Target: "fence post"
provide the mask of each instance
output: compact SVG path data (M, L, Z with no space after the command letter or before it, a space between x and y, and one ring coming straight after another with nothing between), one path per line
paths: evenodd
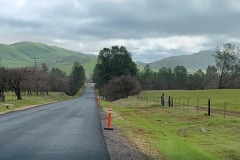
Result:
M197 100L197 114L198 112L198 98Z
M225 100L224 112L224 119L226 115L226 102Z
M180 108L180 97L179 99L179 110Z
M163 107L164 105L164 92L161 97L161 101Z
M170 108L171 104L171 100L169 95L168 100L168 105Z
M210 98L208 101L208 116L210 116Z

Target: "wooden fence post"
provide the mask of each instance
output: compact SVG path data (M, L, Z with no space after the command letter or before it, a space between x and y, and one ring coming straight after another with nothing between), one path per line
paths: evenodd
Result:
M225 100L224 111L224 119L226 115L226 102Z
M210 98L208 101L208 116L210 116Z
M170 108L171 104L171 100L169 95L168 100L168 105Z
M164 105L164 92L161 97L161 101L163 107Z
M179 99L179 110L180 108L180 97Z
M198 98L197 100L197 114L198 112Z

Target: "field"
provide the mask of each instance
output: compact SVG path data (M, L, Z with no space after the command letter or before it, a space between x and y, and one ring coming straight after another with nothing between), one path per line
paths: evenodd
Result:
M29 95L23 93L22 95L22 99L24 100L17 100L16 97L13 92L7 92L5 95L5 102L0 102L0 112L7 112L13 110L24 108L26 108L38 105L50 103L60 101L69 99L70 97L66 95L63 93L58 92L54 93L53 92L49 93L49 96L45 95L33 95L29 96Z
M167 96L173 97L174 105L177 106L179 105L179 99L180 101L180 106L187 106L185 105L192 106L197 106L207 107L209 98L211 101L211 108L216 109L224 109L225 105L225 100L226 102L226 109L232 111L239 111L240 113L240 89L222 89L220 90L216 89L214 90L174 90L154 91L149 91L143 92L138 96L141 97L147 96L149 100L157 102L157 100L160 101L160 96L162 96L163 92L166 97L169 97Z
M121 129L123 135L127 136L133 144L137 146L141 151L154 159L168 159L172 160L187 159L191 160L194 159L204 160L211 159L224 159L235 160L240 159L240 117L238 114L234 115L228 115L224 118L222 114L216 112L210 116L206 116L206 110L200 110L197 112L196 107L190 105L191 103L195 103L196 99L203 100L210 98L215 102L215 107L220 109L221 107L216 104L229 101L227 108L233 112L238 112L240 109L238 105L236 105L239 98L239 94L240 90L204 90L206 91L148 91L141 93L138 97L130 97L130 98L117 101L111 103L113 107L113 123ZM163 92L167 95L170 95L177 98L188 99L189 103L187 107L186 103L179 108L178 105L171 107L162 107L157 100L156 95L162 95ZM107 107L110 103L105 101L102 105ZM150 99L146 100L147 95L152 98L150 103ZM139 97L145 95L145 100Z
M77 94L73 97L71 97L62 92L50 92L49 95L43 94L36 95L34 92L33 95L28 95L27 93L23 92L22 93L22 100L17 100L15 95L14 92L6 92L5 95L5 102L0 102L0 113L7 112L14 110L18 110L19 109L32 107L34 106L46 104L61 101L68 100L70 99L79 97L82 94L85 87L85 86L79 90Z

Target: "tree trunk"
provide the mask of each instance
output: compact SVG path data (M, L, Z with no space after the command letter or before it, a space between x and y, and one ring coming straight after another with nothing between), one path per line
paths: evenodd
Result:
M15 87L17 88L14 88L15 94L17 96L17 100L22 100L21 96L21 92L19 87Z

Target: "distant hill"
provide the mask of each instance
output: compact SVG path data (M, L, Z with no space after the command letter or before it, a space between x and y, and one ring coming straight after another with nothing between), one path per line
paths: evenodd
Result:
M42 63L46 63L49 68L57 67L69 74L73 65L73 61L78 61L82 64L85 69L86 74L89 79L97 62L97 56L85 54L78 52L65 49L53 46L50 46L42 43L28 42L20 42L10 45L0 44L0 66L11 68L23 67L30 66L34 66L34 60L31 58L37 58L37 65L40 69ZM200 51L200 52L189 55L172 56L161 60L149 63L150 67L155 71L157 71L162 67L168 67L173 68L178 65L182 65L186 67L188 71L200 69L205 70L208 65L215 65L215 58L211 55L215 52L211 51ZM146 63L136 62L137 66L141 72L146 64Z
M9 67L9 68L18 67L34 66L34 60L31 58L38 58L37 61L37 66L41 68L41 64L45 62L48 66L49 68L56 67L57 67L69 74L72 67L74 61L78 61L82 64L85 69L87 77L90 77L97 60L97 56L85 54L78 52L72 51L57 47L53 46L50 46L42 43L28 42L20 42L10 45L0 44L0 66Z
M209 65L215 65L215 60L213 56L211 55L215 52L211 51L200 51L200 52L189 55L185 55L175 56L169 57L164 59L149 63L150 67L154 70L158 70L162 67L174 68L178 65L182 65L186 67L189 70L195 70L200 69L205 70L208 66ZM142 63L141 65L143 65Z

